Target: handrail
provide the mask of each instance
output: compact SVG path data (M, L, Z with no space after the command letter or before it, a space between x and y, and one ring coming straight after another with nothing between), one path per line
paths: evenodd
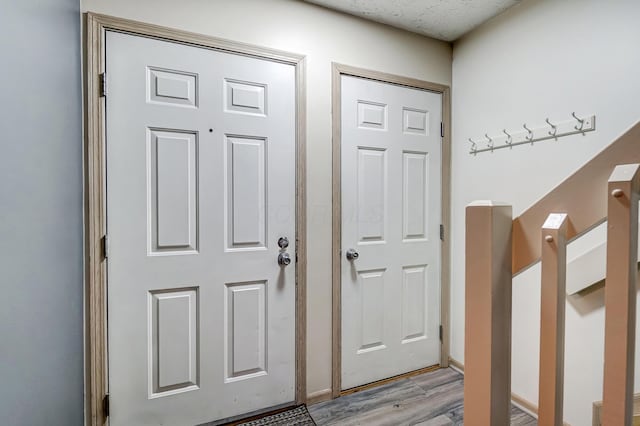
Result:
M606 220L607 214L607 183L609 176L617 164L640 163L640 122L638 122L572 175L547 194L519 216L513 220L512 273L516 275L540 260L541 252L540 229L550 212L566 213L569 217L566 239L570 240L583 234Z

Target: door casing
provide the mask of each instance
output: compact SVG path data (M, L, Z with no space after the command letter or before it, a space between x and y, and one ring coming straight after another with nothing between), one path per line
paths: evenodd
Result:
M83 56L85 105L84 114L84 211L85 309L85 424L93 426L103 426L107 420L105 398L108 394L107 304L106 249L108 243L105 239L106 209L105 120L105 99L100 75L105 72L105 32L110 30L204 48L228 52L288 64L295 66L296 84L296 238L296 340L295 344L296 358L296 403L304 403L306 399L306 166L306 103L305 56L217 38L136 21L128 20L89 12L85 14L85 22L83 38Z
M449 367L449 348L450 252L449 234L450 211L451 118L450 111L450 86L415 79L341 64L333 62L332 67L332 203L333 207L332 228L332 387L331 398L337 398L342 394L341 383L342 364L341 353L342 329L341 306L341 222L342 218L341 203L341 76L351 76L374 80L385 83L426 90L442 94L442 120L444 127L444 135L442 139L442 166L441 218L444 229L444 237L441 248L441 286L440 309L442 332L440 367Z

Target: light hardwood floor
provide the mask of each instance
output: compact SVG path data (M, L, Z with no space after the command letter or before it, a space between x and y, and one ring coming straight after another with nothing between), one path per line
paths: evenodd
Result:
M344 426L358 425L377 426L399 426L403 425L436 426L463 425L463 375L452 369L447 368L405 379L314 405L309 407L310 414L319 426L339 425ZM519 426L537 426L537 420L516 407L512 406L511 415L511 424Z

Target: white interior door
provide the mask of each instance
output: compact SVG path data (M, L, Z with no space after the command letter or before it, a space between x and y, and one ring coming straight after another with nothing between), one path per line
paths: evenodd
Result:
M111 425L195 425L295 400L295 263L279 267L278 256L285 251L295 258L295 68L290 65L109 31L106 36L106 103L108 275L108 320L110 415ZM288 237L289 247L282 251L277 244L279 237Z
M343 76L341 80L341 136L342 246L341 254L342 334L342 388L346 389L439 363L440 351L439 329L440 309L440 256L441 244L439 233L441 210L441 94L353 77ZM358 259L348 260L347 254L350 249L358 252Z

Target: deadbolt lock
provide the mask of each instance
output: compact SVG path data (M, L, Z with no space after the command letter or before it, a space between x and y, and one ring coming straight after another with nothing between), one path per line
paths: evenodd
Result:
M278 239L278 243L277 243L280 248L283 249L287 248L289 245L289 241L287 237L281 237Z

